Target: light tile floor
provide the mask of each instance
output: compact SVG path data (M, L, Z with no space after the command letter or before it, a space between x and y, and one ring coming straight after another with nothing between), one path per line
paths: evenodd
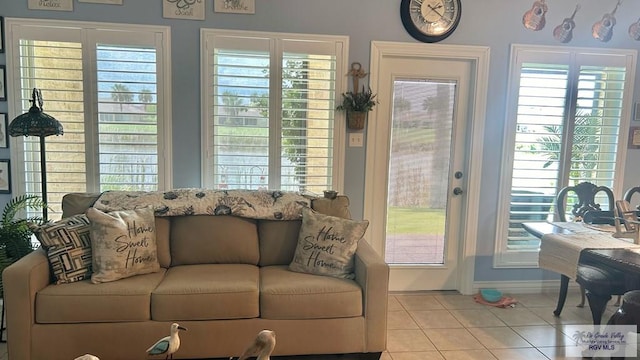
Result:
M525 359L557 359L580 358L580 348L575 346L571 335L575 333L575 325L588 325L592 323L589 307L579 308L575 306L579 301L578 291L569 293L566 304L560 317L553 317L558 293L527 294L513 295L519 302L514 308L497 308L476 303L472 297L446 292L396 293L389 295L387 351L383 353L382 360L479 359L483 360L494 359L516 360ZM617 308L611 301L603 318L604 323Z
M447 292L425 292L421 293L393 293L389 298L387 351L383 353L381 360L438 360L478 359L482 360L497 359L513 360L556 359L580 358L571 338L575 330L572 325L591 325L591 316L588 306L579 309L575 306L579 300L579 293L570 292L561 317L553 317L557 297L556 293L510 295L516 298L519 302L514 308L501 309L475 303L471 297ZM0 343L0 360L8 360L5 343ZM617 308L610 303L603 318L605 322Z

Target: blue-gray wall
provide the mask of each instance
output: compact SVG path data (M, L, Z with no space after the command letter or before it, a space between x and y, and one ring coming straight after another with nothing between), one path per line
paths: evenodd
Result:
M171 26L173 65L173 174L175 187L200 187L200 126L199 29L203 27L281 32L348 35L350 39L350 62L357 61L368 67L371 41L417 42L404 31L399 16L399 0L256 0L256 15L244 15L213 13L213 0L206 0L206 19L202 21L163 19L160 0L124 0L124 5L105 5L74 2L74 12L35 11L27 10L27 0L0 0L0 16L10 17L43 18ZM521 24L522 14L531 8L533 0L463 0L462 20L456 32L442 43L451 44L489 46L491 50L490 78L484 148L473 151L483 151L483 169L480 200L483 209L479 219L475 281L556 279L558 275L531 269L492 269L492 259L494 245L500 164L505 117L509 48L512 43L548 45L560 45L552 38L552 29L573 12L575 1L550 1L546 27L540 32L527 31ZM600 43L591 37L591 26L615 6L616 0L581 0L582 7L575 19L577 25L571 45L583 47L640 49L640 42L631 40L627 33L628 26L640 17L640 1L625 1L617 13L617 23L613 39L608 43ZM353 216L361 218L363 211L363 194L365 166L365 148L346 148L345 193L351 197ZM624 188L640 185L640 150L632 150L628 153ZM640 77L636 77L634 101L640 101ZM0 158L9 158L9 150L0 149ZM0 101L0 112L7 112L7 104ZM5 64L4 54L0 54L0 64ZM9 200L5 195L0 204Z

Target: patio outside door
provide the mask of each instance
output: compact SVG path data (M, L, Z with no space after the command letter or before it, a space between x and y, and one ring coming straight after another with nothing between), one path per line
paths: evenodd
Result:
M446 290L458 288L458 266L460 255L462 209L467 181L465 172L466 136L470 84L473 66L471 62L429 57L401 56L388 56L379 65L379 88L373 90L378 92L380 102L377 114L389 114L388 118L378 115L376 131L387 131L388 142L376 142L377 147L387 147L379 151L385 155L373 158L377 169L382 169L386 172L377 174L386 180L386 196L378 196L371 202L365 201L365 208L386 209L382 232L384 258L391 268L390 281L390 291L415 290Z

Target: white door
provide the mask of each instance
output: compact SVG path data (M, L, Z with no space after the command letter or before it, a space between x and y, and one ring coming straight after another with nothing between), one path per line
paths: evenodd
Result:
M383 211L384 215L378 217L381 222L370 236L382 242L373 246L379 248L390 268L390 290L452 290L460 288L460 265L463 254L461 246L463 242L463 229L469 166L468 132L471 116L469 104L473 102L472 89L475 65L472 60L398 54L400 55L382 57L376 67L376 90L380 101L375 122L369 122L369 126L375 126L375 139L367 138L368 147L375 141L375 155L369 157L373 152L368 153L367 166L374 162L375 173L367 172L366 187L378 187L377 196L366 196L365 211Z

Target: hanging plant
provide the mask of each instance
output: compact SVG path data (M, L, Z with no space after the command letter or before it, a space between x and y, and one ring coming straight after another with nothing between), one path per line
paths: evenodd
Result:
M363 129L367 113L372 110L374 106L379 102L375 99L377 94L373 94L371 89L365 90L364 85L361 92L352 92L350 91L342 94L343 99L341 104L335 110L346 112L349 129Z

